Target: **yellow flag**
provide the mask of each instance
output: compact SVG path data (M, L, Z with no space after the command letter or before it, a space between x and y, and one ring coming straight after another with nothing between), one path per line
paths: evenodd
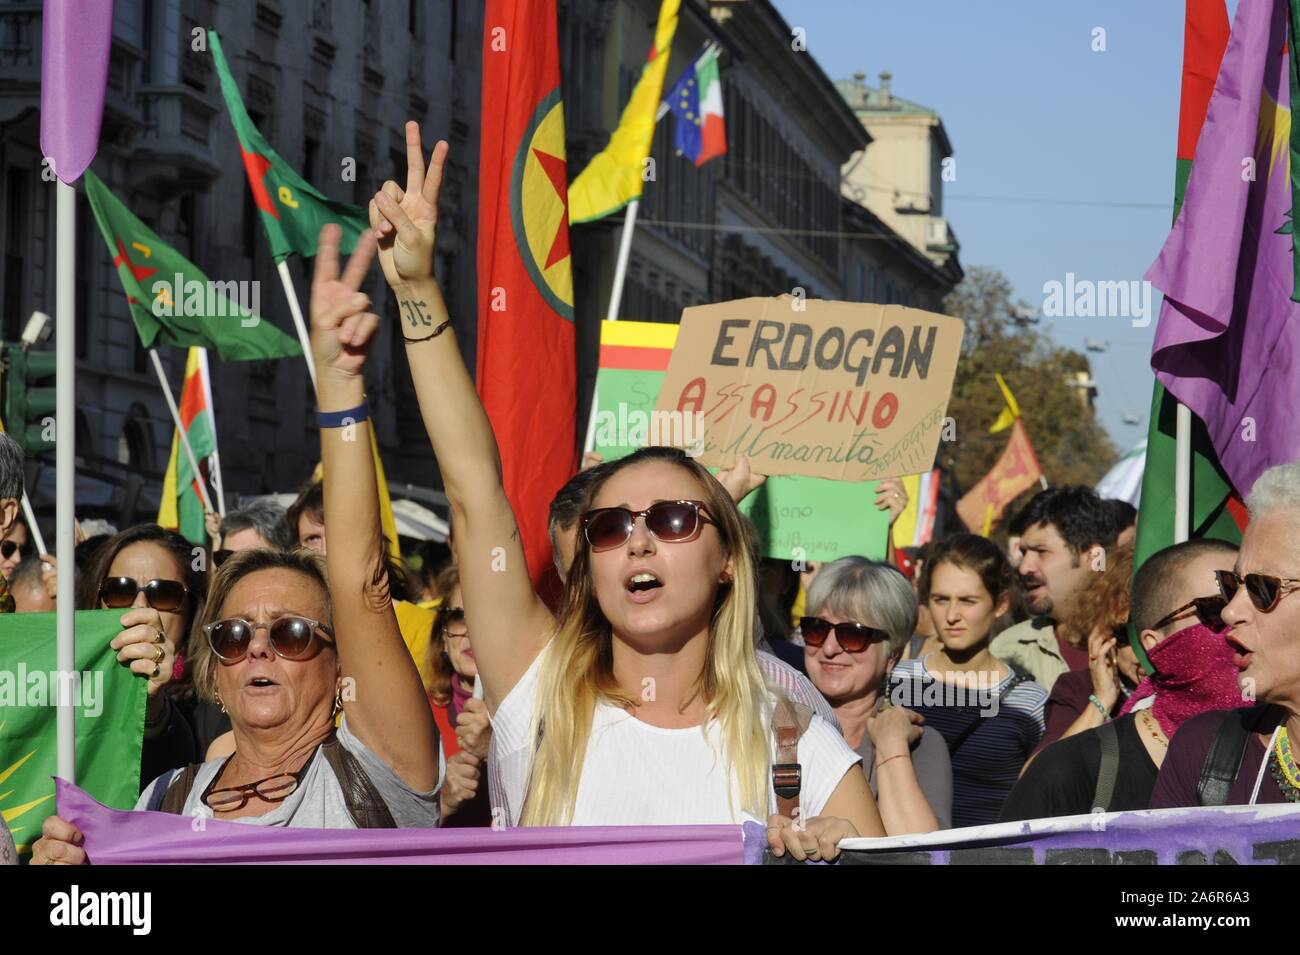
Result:
M160 527L174 530L179 527L178 503L176 490L179 443L179 432L173 429L173 439L168 463L165 473L158 514L156 522Z
M908 498L908 503L893 526L892 536L895 548L909 547L914 545L917 524L919 519L919 501L921 474L904 476L901 480Z
M681 0L662 0L653 49L616 128L604 150L597 154L568 187L569 221L575 223L595 220L618 211L642 195L644 163L650 151Z
M1000 373L995 373L995 378L1006 402L1006 406L993 426L989 429L989 433L996 433L1009 428L1020 415L1020 410L1015 398Z

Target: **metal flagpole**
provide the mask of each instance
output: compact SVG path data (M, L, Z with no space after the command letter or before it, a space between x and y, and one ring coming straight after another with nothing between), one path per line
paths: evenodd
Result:
M288 269L287 260L283 260L278 263L277 267L298 335L313 387L313 394L316 390L316 372L308 332L303 317L302 311Z
M27 527L32 540L35 544L39 555L44 558L48 553L45 543L35 519L28 495L24 489L21 500L22 509ZM56 438L57 436L57 421L56 423Z
M201 371L206 403L208 408L213 438L213 451L209 458L214 487L217 498L217 507L219 516L224 518L226 514L224 499L224 488L218 451L217 430L215 419L215 405L211 388L211 377L206 348L199 348L199 363Z
M76 319L75 312L76 239L75 188L61 180L56 180L56 473L56 552L64 558L57 565L56 630L57 634L56 667L60 675L56 719L56 769L58 777L75 783L75 729L71 674L76 673L74 600L75 584L75 403Z
M1191 456L1191 410L1179 401L1176 408L1175 506L1174 535L1174 543L1180 543L1189 539L1191 511L1190 506Z
M621 301L634 230L640 201L639 197L630 201L626 207L616 267L606 321L617 321L620 315ZM594 382L584 445L584 451L594 451L597 414L597 389ZM694 62L695 67L713 52L718 45L711 40ZM667 103L660 101L655 121L656 125L670 110Z
M212 511L213 507L207 491L205 483L187 434L182 422L178 408L163 368L156 348L150 348L149 353L165 397L182 445L199 491L202 503L205 511ZM177 493L182 490L178 486Z

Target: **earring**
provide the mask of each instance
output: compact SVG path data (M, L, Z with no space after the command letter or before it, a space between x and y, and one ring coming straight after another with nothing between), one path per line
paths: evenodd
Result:
M216 703L223 714L227 713L227 709L224 703L221 699L219 692L214 693Z
M341 684L336 684L336 693L334 709L334 716L343 709L343 703L341 695Z

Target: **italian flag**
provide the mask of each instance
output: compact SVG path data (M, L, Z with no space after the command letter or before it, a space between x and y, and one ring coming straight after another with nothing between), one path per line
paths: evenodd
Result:
M200 546L207 543L202 501L197 482L204 479L202 475L194 475L179 440L178 430L173 436L169 461L165 475L157 522L161 527L177 530L189 540ZM200 463L216 454L215 429L212 410L213 406L206 349L198 347L189 347L179 406L180 417L196 458Z
M718 64L718 55L716 51L711 55L706 57L697 68L698 89L702 139L700 153L694 162L697 167L714 158L725 154L727 150L723 101Z

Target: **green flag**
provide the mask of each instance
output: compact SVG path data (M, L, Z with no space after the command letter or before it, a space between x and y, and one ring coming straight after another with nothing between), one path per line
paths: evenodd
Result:
M225 360L270 359L301 355L299 344L256 313L260 298L258 282L213 282L196 266L165 243L139 219L88 169L84 177L86 193L103 237L112 255L125 291L135 326L144 346L197 346L213 349Z
M30 843L39 836L44 819L55 812L53 777L56 771L56 707L61 683L70 688L75 714L77 784L104 804L118 808L133 808L139 794L144 712L147 690L146 681L118 663L110 642L121 630L119 610L76 612L76 678L61 682L56 670L56 613L0 614L0 809L21 854L29 851Z
M224 100L239 140L240 151L255 202L277 264L295 252L305 257L315 256L319 231L328 222L338 223L342 227L341 252L351 252L359 236L369 225L363 208L327 198L293 170L271 147L249 117L215 31L209 30L208 37Z

